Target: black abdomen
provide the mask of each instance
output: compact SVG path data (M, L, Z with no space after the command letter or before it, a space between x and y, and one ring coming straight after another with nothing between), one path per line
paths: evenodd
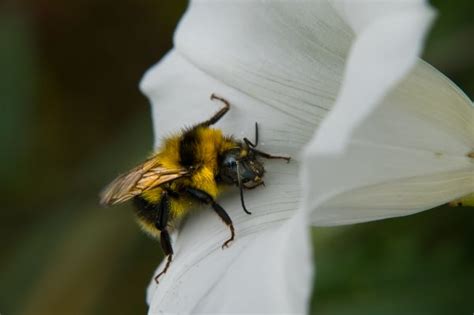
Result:
M170 202L168 194L164 192L161 197L157 203L152 203L143 198L139 196L134 197L133 202L134 202L136 215L142 220L154 225L157 229L162 230L167 226L169 216Z

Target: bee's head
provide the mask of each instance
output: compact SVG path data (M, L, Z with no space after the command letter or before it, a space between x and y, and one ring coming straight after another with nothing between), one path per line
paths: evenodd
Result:
M262 163L258 161L255 153L250 148L250 150L245 146L242 147L231 149L225 152L222 156L219 169L219 176L222 181L227 184L231 184L247 188L252 188L262 183L262 178L265 171Z

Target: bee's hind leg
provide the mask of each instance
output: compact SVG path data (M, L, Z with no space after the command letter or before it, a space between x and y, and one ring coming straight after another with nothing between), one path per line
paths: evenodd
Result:
M170 206L168 192L164 191L160 200L158 207L158 217L155 223L156 228L160 230L160 240L161 246L167 260L164 268L154 279L156 283L159 283L159 278L166 273L171 263L173 254L173 249L171 243L171 239L169 233L167 229L168 220L169 216Z
M216 95L213 93L210 98L212 100L217 100L221 101L224 105L224 107L222 108L217 112L209 119L199 124L199 126L203 126L208 127L216 123L229 111L230 107L230 103L225 99Z
M229 228L231 233L231 237L225 241L222 247L223 249L229 246L229 244L233 241L235 236L235 232L232 220L224 209L218 204L215 201L208 193L202 190L197 189L188 187L185 190L191 197L203 203L211 205L211 206L216 213Z
M164 268L154 279L157 284L159 283L159 278L166 273L171 263L173 254L173 250L171 244L170 236L168 231L165 229L160 232L160 236L161 246L165 255L167 260Z

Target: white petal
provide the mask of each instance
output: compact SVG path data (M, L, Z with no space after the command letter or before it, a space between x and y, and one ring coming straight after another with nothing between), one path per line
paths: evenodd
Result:
M410 14L411 11L425 11L427 7L425 0L401 0L403 1L391 0L376 1L372 0L359 0L355 1L351 0L329 0L329 1L348 25L358 34L360 34L373 23L379 20L388 19L392 16L398 16L405 15L406 13Z
M417 2L408 1L414 5L405 4L402 9L395 5L390 5L387 9L390 14L378 9L385 7L379 2L370 1L367 5L367 11L360 11L361 6L349 17L358 17L358 13L366 14L367 12L385 12L377 17L371 15L370 22L365 24L354 42L348 57L343 83L334 108L320 126L315 137L308 147L309 151L327 154L336 154L341 152L347 144L353 131L365 118L388 92L392 88L406 75L415 64L421 51L423 37L433 17L433 12L426 6L421 5ZM354 1L348 4L350 9L354 9ZM397 9L392 12L393 6ZM361 22L362 18L355 21ZM372 11L372 5L376 8Z
M220 198L219 202L228 212L236 227L236 239L229 249L222 250L221 245L229 236L229 230L210 209L204 208L194 213L182 226L174 242L175 257L169 270L157 286L152 280L148 292L148 299L151 314L162 312L228 311L237 310L304 312L307 306L306 301L312 284L307 224L308 220L303 220L304 212L290 220L298 206L300 189L297 177L299 160L295 158L290 164L280 161L269 161L265 164L267 172L265 179L266 186L245 192L246 204L253 213L250 217L242 211L238 194L234 191ZM172 53L147 73L141 85L142 89L152 100L155 130L157 139L176 131L181 127L205 120L219 108L220 104L209 100L210 94L214 92L228 99L232 104L231 111L216 125L228 134L233 134L239 138L244 136L253 137L255 121L259 121L261 149L270 152L287 153L294 156L305 141L297 121L288 116L214 80L191 65L176 53ZM268 293L285 294L275 301L275 295L261 295L264 287ZM288 133L282 131L282 126L296 132ZM299 288L290 292L282 292L293 287ZM299 257L297 262L290 258L295 256ZM270 291L268 284L275 290Z
M428 209L474 191L473 162L467 155L473 148L474 127L472 103L452 83L435 70L417 59L424 34L433 14L431 10L420 1L386 2L364 2L369 6L364 10L359 10L350 1L338 1L334 5L358 34L349 55L343 83L334 108L321 125L306 151L306 158L302 173L306 180L305 200L307 208L314 210L312 215L314 224L325 225L353 223L404 215Z
M346 59L358 29L365 29L370 17L353 23L342 19L328 1L219 1L192 1L176 33L175 50L162 62L149 71L142 82L142 88L152 101L156 141L170 133L208 118L220 106L208 100L210 94L214 92L230 100L233 108L217 126L239 138L246 136L252 138L255 120L260 123L262 150L277 153L288 153L294 158L289 165L274 160L267 163L266 187L246 192L246 202L254 213L251 217L242 212L238 195L231 192L219 200L235 222L237 235L236 241L229 249L221 250L220 246L228 236L228 230L211 210L203 209L194 213L180 230L174 243L176 255L170 269L158 286L152 281L148 293L150 313L169 312L277 312L305 312L311 283L306 211L297 211L301 187L298 180L299 153L333 104L341 86ZM318 156L313 160L319 168L307 168L303 176L312 177L305 201L312 206L322 203L322 198L349 191L356 191L360 184L369 185L384 182L379 167L373 177L359 177L363 169L350 173L355 168L350 159L339 157L341 166ZM387 178L411 161L411 155L396 147L386 151L362 137L363 141L354 141L355 161L362 159L391 158L381 167L392 166L393 157L386 152L392 152L403 161L395 165ZM409 61L388 81L384 79L381 85L387 91L411 68ZM440 161L429 169L457 170L466 163L460 162L454 167L447 161ZM373 102L366 107L365 115L370 113L379 98L386 94L370 91ZM323 209L343 207L347 204L327 203ZM363 119L364 115L355 115L352 129ZM319 212L317 218L324 220L332 211ZM349 174L348 185L340 174L342 169ZM361 211L353 221L367 215ZM341 215L337 220L347 219L346 214ZM420 39L421 32L411 36ZM435 86L446 88L446 82ZM425 152L417 152L421 160ZM409 56L419 50L417 45ZM402 109L399 117L406 118ZM366 126L378 127L377 122ZM425 171L412 174L425 175ZM356 199L364 194L354 195Z
M469 99L447 79L429 65L419 62L406 78L379 103L377 108L356 128L343 155L334 156L317 153L309 153L305 176L313 189L306 200L308 207L315 210L312 214L314 224L321 225L345 224L405 215L428 209L462 196L474 191L474 161L466 155L474 149L474 110Z
M263 233L252 241L229 266L229 272L225 273L213 290L199 304L193 311L200 313L208 312L211 310L217 313L296 313L303 314L308 312L309 287L312 283L308 234L305 229L306 223L302 210L299 213L278 230Z
M176 51L145 77L141 88L152 98L155 130L158 139L182 126L201 121L216 109L216 104L206 100L213 91L227 98L233 103L232 109L222 122L223 130L238 137L253 135L254 120L259 122L262 138L262 150L289 154L294 158L288 166L272 160L267 163L266 187L262 190L249 192L245 199L255 213L250 217L242 213L237 193L221 201L236 223L238 238L232 248L221 252L220 247L228 232L214 214L207 211L190 218L182 228L175 243L177 254L171 268L158 287L152 281L149 291L150 312L166 311L202 311L247 310L303 312L306 308L311 284L306 221L302 219L303 213L287 223L282 223L293 215L297 208L301 188L297 179L299 153L334 100L342 75L344 59L353 35L328 3L311 1L292 3L285 1L238 1L192 2L175 37ZM235 300L227 302L223 287L233 288ZM234 269L241 265L255 265L253 270ZM244 255L247 245L249 251L262 254ZM272 248L266 244L271 241L275 244ZM228 266L237 258L240 262ZM253 303L242 304L242 299ZM264 234L264 228L273 229ZM197 67L191 67L185 61Z
M176 51L194 65L220 81L298 120L300 127L306 136L307 129L313 131L332 105L339 89L342 78L345 60L353 38L353 33L349 26L343 22L329 3L325 1L299 1L274 0L270 1L191 1L189 9L181 21L175 37Z

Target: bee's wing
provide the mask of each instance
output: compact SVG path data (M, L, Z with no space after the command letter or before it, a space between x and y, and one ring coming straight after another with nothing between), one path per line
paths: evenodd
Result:
M165 183L177 179L189 173L185 168L172 169L166 168L161 165L156 157L154 157L139 165L127 173L123 174L118 177L103 190L100 195L100 203L103 205L112 205L124 202L140 194L144 191L151 189Z

